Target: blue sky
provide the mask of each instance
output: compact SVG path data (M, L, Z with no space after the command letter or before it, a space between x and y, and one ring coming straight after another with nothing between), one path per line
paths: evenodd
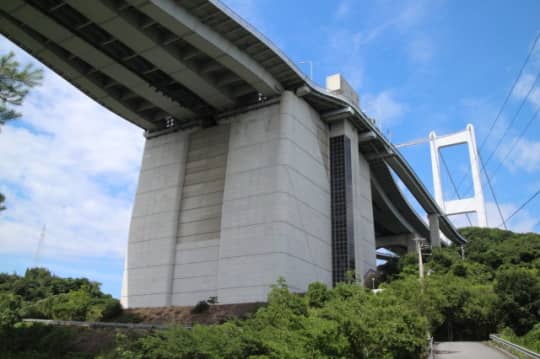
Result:
M362 109L377 121L395 144L429 136L429 131L445 134L463 130L468 122L476 127L478 144L483 142L540 28L540 3L536 1L358 1L346 0L338 1L228 0L228 5L268 37L308 74L309 66L299 62L312 61L315 82L323 86L326 75L341 72L358 91ZM46 266L59 275L88 277L103 283L104 290L116 296L120 293L124 250L126 245L130 214L144 140L141 131L93 102L47 69L44 85L32 93L22 109L24 118L3 128L0 134L0 191L6 194L8 210L0 215L0 272L23 272L26 267L36 264ZM492 181L504 215L508 216L540 187L540 116L533 121L524 136L518 141L520 132L540 105L540 83L532 84L540 69L540 44L538 44L497 124L482 148L481 155L485 160L492 156L487 166L489 176L500 166ZM404 154L428 188L433 189L428 143L402 149ZM510 228L517 231L540 231L540 196L512 219ZM458 182L466 173L467 158L463 148L443 150L452 175ZM489 225L496 226L501 222L486 183L484 186ZM22 61L36 61L7 40L0 38L1 51L14 50ZM44 245L34 259L42 227L46 225ZM470 181L465 180L460 190L466 195ZM524 104L520 113L508 127L523 100ZM454 219L458 225L466 224L464 217ZM449 188L444 195L453 197ZM524 99L532 86L531 96Z

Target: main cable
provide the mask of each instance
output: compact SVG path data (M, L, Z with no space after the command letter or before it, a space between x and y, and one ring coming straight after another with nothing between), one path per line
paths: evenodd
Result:
M503 164L508 158L513 151L517 146L531 125L537 117L540 112L540 106L531 117L530 119L518 137L514 138L514 140L510 146L509 149L502 160L499 163L495 170L492 172L491 179L493 179Z
M516 86L523 73L523 72L531 57L535 49L537 44L540 39L540 32L538 32L532 45L528 53L512 86L510 90L507 94L498 112L487 133L482 141L478 151L480 152L483 148L486 142L498 121ZM461 188L461 186L468 174L468 170L460 180L458 184L458 188Z
M538 189L538 191L531 196L516 210L508 217L507 217L505 221L507 222L523 209L527 204L531 202L534 198L540 194L540 189ZM498 227L499 227L503 224L501 222Z
M490 161L497 152L504 139L508 133L511 127L515 121L518 117L526 102L535 89L536 88L536 84L540 78L540 71L536 77L534 81L528 91L526 96L522 100L518 109L510 122L507 126L503 134L499 139L494 149L492 150L485 163L485 167L482 168L485 172ZM470 185L465 191L466 193L470 189ZM487 171L486 174L487 177Z
M479 152L482 149L487 139L493 130L501 115L518 82L521 77L523 72L531 57L533 53L540 38L540 32L538 32L532 45L527 55L525 60L522 65L518 74L510 90L507 94L503 103L496 117L487 133L482 142L479 148Z
M486 166L497 151L503 140L506 136L508 134L509 130L519 115L525 104L528 99L533 91L536 87L536 84L540 78L540 72L539 72L536 77L534 82L532 84L528 91L526 96L523 99L517 111L512 119L508 125L507 125L505 130L497 143L497 144L494 149L491 153L486 161Z
M507 220L505 220L503 216L494 190L492 186L491 181L488 175L487 176L487 171L485 170L485 166L482 158L478 152L478 156L485 176L487 180L490 191L495 202L498 212L503 224L505 229L507 229L507 225L506 224Z
M454 181L446 161L442 153L442 152L439 151L439 154L444 166L449 178L451 182L455 193L458 199L461 199L461 197L458 190L456 185ZM471 227L473 226L472 222L468 213L466 213L466 217Z

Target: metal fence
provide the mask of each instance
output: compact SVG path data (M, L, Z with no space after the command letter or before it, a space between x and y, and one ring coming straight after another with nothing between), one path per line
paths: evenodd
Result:
M519 355L520 358L529 358L540 359L540 354L539 354L528 349L520 346L507 340L506 340L495 334L492 334L489 336L491 341L502 347L511 353Z

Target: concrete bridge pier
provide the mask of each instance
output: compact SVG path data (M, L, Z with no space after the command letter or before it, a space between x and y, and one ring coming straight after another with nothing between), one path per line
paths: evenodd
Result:
M215 295L220 303L235 303L265 301L271 285L280 277L285 278L291 290L303 292L311 282L318 281L331 285L343 280L347 271L353 271L360 280L376 266L375 243L369 165L358 150L357 132L348 121L326 124L309 104L291 92L285 92L279 100L253 110L221 118L215 127L174 132L147 139L131 223L122 297L123 304L128 307L182 305L191 305Z
M439 214L435 213L431 214L428 214L428 218L430 234L430 238L431 246L435 248L439 248L441 247L441 243L439 221Z

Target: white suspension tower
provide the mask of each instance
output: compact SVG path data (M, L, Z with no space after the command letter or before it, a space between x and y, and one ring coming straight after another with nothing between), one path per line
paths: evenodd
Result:
M487 221L482 187L480 175L479 156L477 150L474 128L472 124L468 124L465 131L439 137L432 131L429 136L430 143L434 188L436 201L443 211L448 215L464 214L469 213L476 212L478 220L478 227L487 227ZM440 168L440 154L439 149L443 147L448 147L463 144L468 144L468 148L474 192L474 195L471 197L445 201L443 195Z

